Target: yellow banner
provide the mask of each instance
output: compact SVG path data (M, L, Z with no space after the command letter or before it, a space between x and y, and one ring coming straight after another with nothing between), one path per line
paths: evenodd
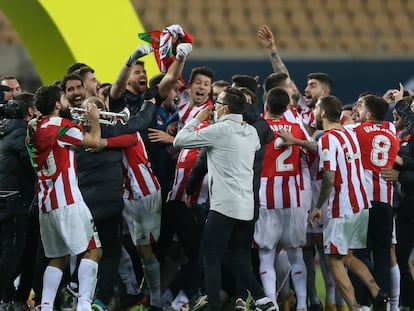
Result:
M145 31L134 9L129 0L38 0L15 0L11 1L0 1L0 7L6 15L18 33L29 53L43 83L47 84L61 79L66 72L67 67L75 62L85 63L94 69L96 77L102 82L114 82L122 66L137 45L144 42L138 39L137 34ZM149 78L159 72L154 56L151 54L143 58Z

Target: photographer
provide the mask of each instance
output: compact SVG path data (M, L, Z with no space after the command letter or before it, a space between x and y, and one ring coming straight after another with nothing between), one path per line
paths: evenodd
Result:
M7 89L5 95L5 100L8 101L12 99L15 99L18 94L22 93L22 90L19 82L16 77L9 75L5 75L0 77L0 85L8 87L8 91Z
M27 210L35 194L35 174L30 162L28 153L25 143L27 125L35 110L33 106L31 93L19 94L15 99L14 99L0 105L0 118L4 120L0 125L0 190L6 193L13 191L18 192L18 195L14 196L12 201L8 198L2 198L0 201L0 247L1 251L0 260L0 310L11 302L14 288L13 281L17 275L25 244L26 222Z

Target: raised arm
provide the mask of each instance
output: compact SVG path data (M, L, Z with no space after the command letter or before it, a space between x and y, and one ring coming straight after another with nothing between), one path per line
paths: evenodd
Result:
M158 91L161 98L166 98L171 90L175 87L175 85L180 78L183 70L185 61L188 55L190 55L192 51L192 44L188 43L181 43L177 45L176 52L176 58L175 60L168 69L166 74L160 82L158 86Z
M278 52L275 42L274 36L271 30L267 25L264 25L259 28L257 36L267 50L269 54L270 59L273 69L275 73L279 73L283 72L289 75L290 78L290 76L289 72L287 68L283 62Z
M119 99L126 89L127 85L127 81L131 73L133 67L136 61L140 58L152 52L154 50L151 46L140 44L133 52L129 57L127 61L123 66L115 82L111 85L110 96L115 100Z

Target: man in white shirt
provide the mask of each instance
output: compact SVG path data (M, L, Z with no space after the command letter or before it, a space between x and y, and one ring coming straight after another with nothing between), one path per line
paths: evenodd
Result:
M201 110L194 119L188 122L185 126L177 135L174 141L174 146L180 148L195 148L206 147L209 182L210 208L203 235L202 251L209 308L210 311L220 311L220 305L219 293L221 286L221 279L220 266L222 257L225 251L229 251L233 260L230 267L250 291L256 302L256 310L272 311L276 309L270 298L265 297L264 293L253 273L250 261L250 251L243 240L251 238L250 225L254 215L253 176L253 164L256 150L260 148L259 138L256 129L244 122L242 114L246 103L244 94L237 89L228 87L219 95L215 106L218 122L208 127L195 131L195 127L211 115L212 107L207 107Z

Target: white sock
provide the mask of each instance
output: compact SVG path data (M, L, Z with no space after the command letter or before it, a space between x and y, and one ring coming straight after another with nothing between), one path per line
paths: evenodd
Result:
M335 304L337 303L336 298L336 288L334 280L332 275L326 263L326 259L322 249L318 249L318 252L320 260L320 267L323 278L324 279L326 296L325 301L327 303L336 305Z
M158 261L154 254L150 258L146 259L141 259L142 267L145 279L147 283L150 294L150 305L156 307L161 308L162 305L161 300L161 287L160 270L160 266Z
M43 287L42 292L41 311L53 311L55 297L63 274L63 271L56 267L52 266L47 266L44 273L43 278Z
M259 267L260 275L265 295L271 299L274 304L278 303L277 302L276 293L276 273L274 268L275 254L275 249L259 249L258 253L260 262Z
M391 291L390 296L391 294L390 307L390 311L397 311L399 310L398 303L399 305L400 287L400 272L399 265L397 264L392 267L391 268Z
M77 310L91 310L91 305L93 297L95 293L95 289L97 280L98 267L98 263L90 259L83 258L80 262L78 272L79 288L79 292L78 305Z
M127 294L132 295L137 295L141 293L142 291L139 287L134 271L133 265L130 256L123 246L121 252L121 256L120 263L118 269L118 273L120 277L126 288Z
M296 248L294 249L287 249L287 254L292 267L291 272L292 281L295 291L297 299L297 303L296 310L304 309L307 310L307 291L306 287L307 277L307 273L305 264L303 258L302 248Z
M188 303L189 302L189 298L186 295L182 289L180 289L180 290L173 302L172 300L171 306L175 309L180 309L183 305Z

